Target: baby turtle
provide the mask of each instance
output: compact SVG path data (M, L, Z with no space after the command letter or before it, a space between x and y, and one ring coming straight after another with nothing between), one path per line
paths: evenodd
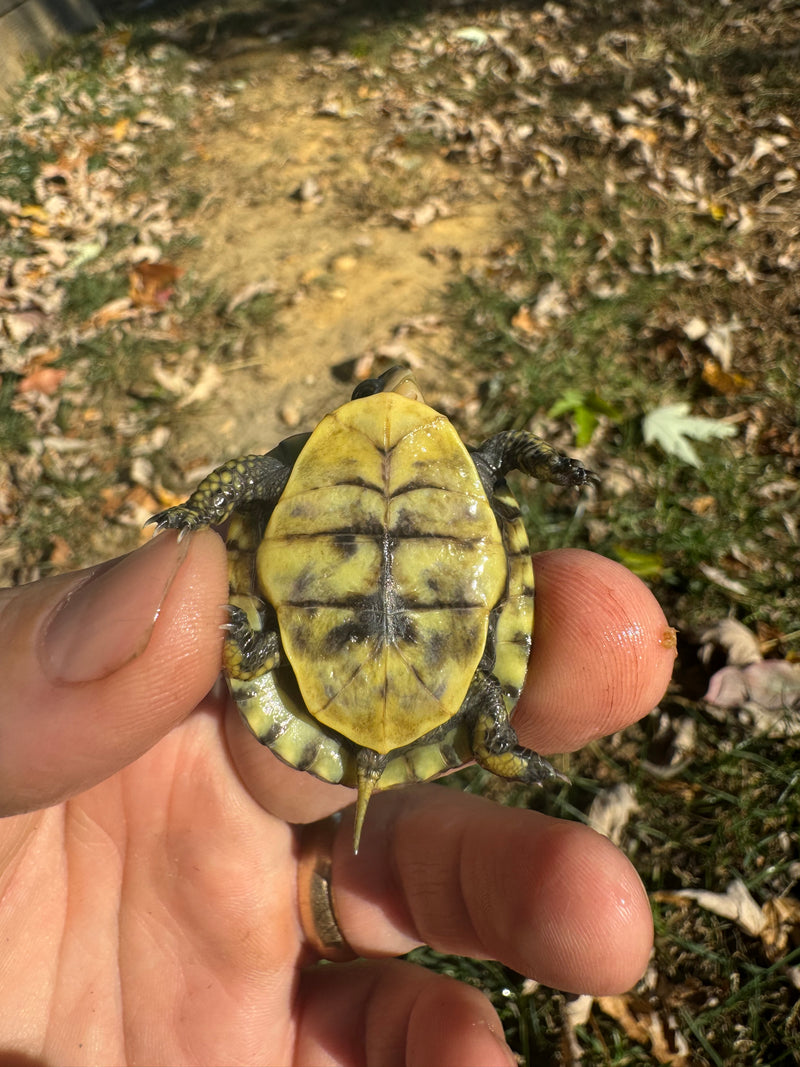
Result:
M534 783L563 778L545 759L520 745L509 719L525 680L533 622L533 574L528 541L517 504L503 479L513 468L558 485L581 486L598 481L596 475L531 433L513 430L497 434L475 449L466 447L447 418L425 404L411 372L394 368L356 387L351 400L324 418L313 432L293 436L265 455L250 455L227 462L204 479L186 503L160 512L149 521L182 531L230 521L227 539L231 604L222 664L234 699L253 734L285 762L327 781L358 788L353 848L356 852L370 794L404 783L427 780L474 760L500 777Z

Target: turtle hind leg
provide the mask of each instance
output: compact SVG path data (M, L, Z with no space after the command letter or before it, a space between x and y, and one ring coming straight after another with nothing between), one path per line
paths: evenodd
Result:
M577 460L566 455L541 438L527 431L503 431L490 438L471 452L478 470L491 499L493 488L498 485L509 471L519 470L540 480L563 486L597 485L600 478Z
M234 679L246 680L276 669L280 663L281 657L280 640L276 630L264 629L260 602L253 597L238 596L228 605L229 621L225 624L226 634L223 650L223 667L227 676Z
M479 765L500 777L532 784L542 784L549 781L569 782L568 778L555 769L548 761L532 750L521 745L510 722L499 682L493 676L478 674L467 699L473 706L474 719L472 741L473 755Z

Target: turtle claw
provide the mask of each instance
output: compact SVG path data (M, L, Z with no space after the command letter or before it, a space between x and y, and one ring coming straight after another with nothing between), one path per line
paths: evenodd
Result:
M584 467L581 462L570 457L562 456L553 468L552 481L556 484L573 487L580 487L590 485L596 488L600 483L600 478L596 473Z
M178 531L178 541L182 540L187 534L201 528L207 524L197 512L184 505L179 505L160 511L148 519L144 525L156 525L156 535L166 529L173 529Z
M154 515L145 521L143 525L145 528L151 525L155 525L154 536L158 535L163 530L167 528L165 522L159 520L159 515Z
M230 602L220 606L228 613L229 617L228 621L220 624L220 628L228 633L233 634L248 630L248 622L246 612L240 607Z

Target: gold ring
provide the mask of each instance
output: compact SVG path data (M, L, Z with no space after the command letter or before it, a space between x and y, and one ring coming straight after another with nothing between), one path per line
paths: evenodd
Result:
M300 917L307 943L320 958L333 962L343 962L356 959L357 955L347 943L337 921L333 904L331 884L333 845L338 823L336 816L332 816L302 828L300 836L300 855L298 865L298 901Z

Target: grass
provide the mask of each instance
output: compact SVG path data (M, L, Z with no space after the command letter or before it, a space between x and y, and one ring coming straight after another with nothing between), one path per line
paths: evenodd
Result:
M645 578L681 633L676 681L657 715L568 759L571 789L538 798L467 771L458 784L567 818L582 819L595 795L623 781L633 785L640 808L622 843L652 894L691 887L721 892L735 875L761 903L797 897L798 781L796 739L758 735L744 718L716 719L701 701L710 669L699 662L696 633L731 615L760 634L774 656L798 656L797 515L800 511L800 298L796 282L798 191L782 173L797 167L798 76L789 45L798 32L793 4L736 1L698 16L696 4L659 0L649 5L600 3L563 11L510 4L496 9L414 11L414 21L396 22L391 10L351 3L341 21L313 23L293 5L198 6L175 18L170 33L144 16L128 37L109 31L90 52L62 53L19 97L26 116L2 131L0 187L9 199L35 204L41 168L77 145L94 173L120 166L119 202L169 200L169 220L196 207L197 189L166 188L177 163L191 172L189 60L279 14L300 27L280 47L331 46L339 59L313 59L355 95L365 85L381 102L374 181L337 179L343 204L367 219L436 194L455 203L485 186L502 192L508 226L453 284L443 312L455 344L448 356L480 383L481 411L463 421L471 441L508 426L531 426L601 471L603 490L580 510L560 491L518 489L535 548L578 543L627 562ZM275 323L276 298L266 293L227 314L229 294L203 291L187 278L165 305L141 318L86 331L87 320L129 288L124 253L135 239L135 217L105 228L103 250L84 270L62 272L58 330L20 343L1 368L0 415L6 507L4 536L17 547L8 574L20 581L129 548L154 501L129 477L132 463L158 426L175 427L182 416L156 364L192 383L209 359L224 364ZM653 897L656 937L653 977L631 996L630 1009L686 1039L691 1064L776 1067L800 1058L800 1001L790 977L800 955L790 942L777 956L727 918ZM484 990L500 1012L509 1041L524 1063L553 1062L564 1053L566 997L531 984L499 964L446 957L421 948L411 958ZM649 411L683 399L697 415L737 426L736 438L698 442L697 470L643 441L642 420ZM653 1046L597 1007L575 1034L586 1067L653 1063ZM46 400L21 403L18 386L48 345L59 350L51 366L69 371L52 422ZM177 126L165 134L143 129L133 143L135 168L114 157L114 123L135 119L143 107L161 109ZM5 265L41 252L30 222L0 218L0 258ZM665 776L655 773L676 730L688 721L696 734L688 762ZM169 444L145 454L162 482L180 467ZM80 461L45 444L47 436L88 443ZM147 72L146 92L128 92L124 74L135 61ZM193 239L176 226L161 252L168 259ZM686 325L700 319L722 333L691 338ZM395 164L386 145L432 166ZM495 142L485 140L487 117L503 129ZM432 122L431 100L454 122ZM75 233L53 230L72 252ZM759 138L773 147L755 160ZM536 68L528 82L519 56ZM128 525L107 521L123 512Z
M699 446L703 464L697 471L642 443L641 417L664 403L688 399L708 418L755 413L766 424L791 425L800 402L800 390L790 368L797 366L798 346L792 334L770 338L748 291L722 278L699 289L679 276L639 275L629 270L657 211L627 210L627 197L613 214L571 210L569 194L558 199L559 209L542 211L527 230L514 236L488 265L485 275L464 277L452 289L452 313L465 353L483 373L502 365L504 386L486 399L485 414L488 427L547 423L547 412L564 398L566 382L591 382L595 399L620 415L598 426L591 452L599 448L636 477L624 494L607 496L598 504L603 532L587 543L605 554L658 552L670 565L663 600L673 616L696 622L695 614L725 611L731 597L697 576L700 563L727 560L732 550L744 557L752 588L743 600L745 619L768 615L786 633L795 627L800 603L792 578L792 534L782 517L800 503L797 485L771 499L770 488L785 470L781 457L736 440ZM753 376L752 384L731 397L713 393L702 376L709 351L682 336L682 325L708 312L709 304L721 321L739 320L742 334L748 335L739 367ZM729 245L728 235L706 222L692 231L686 219L662 221L661 256L689 263ZM555 283L564 305L556 319L542 323L528 336L514 325L520 308L536 306L537 296ZM602 260L606 278L594 274L603 233L626 234ZM540 531L553 494L538 494L544 502L531 511L532 527ZM790 457L787 471L797 470L797 456Z

